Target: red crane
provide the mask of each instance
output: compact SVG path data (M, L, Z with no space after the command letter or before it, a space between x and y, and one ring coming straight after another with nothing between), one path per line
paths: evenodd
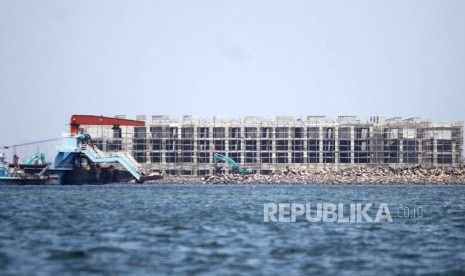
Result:
M79 125L103 125L124 126L146 126L144 121L116 118L100 116L92 115L72 115L70 121L70 131L72 136L79 134Z

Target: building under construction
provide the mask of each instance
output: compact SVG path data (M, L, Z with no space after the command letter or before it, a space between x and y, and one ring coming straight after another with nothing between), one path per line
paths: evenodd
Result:
M103 126L81 125L79 131L90 134L94 143L104 151L116 151L121 150L131 152L137 161L149 169L172 175L206 175L215 173L214 153L222 154L236 161L241 167L249 168L254 172L264 174L290 166L303 168L374 166L408 167L417 165L428 166L459 166L463 160L463 122L451 123L435 123L417 118L402 119L397 117L389 119L376 116L367 121L362 121L354 116L341 116L336 120L331 120L323 116L308 116L305 120L287 116L279 116L274 120L253 116L237 119L226 117L217 117L207 120L194 116L185 116L180 120L174 120L166 116L155 115L150 118L138 115L136 119L145 122L145 126ZM225 165L221 168L225 172L232 172L230 166Z

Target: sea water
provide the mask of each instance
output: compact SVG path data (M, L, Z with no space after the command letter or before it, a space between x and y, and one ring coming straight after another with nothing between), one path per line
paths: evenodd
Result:
M376 273L398 275L440 273L463 275L465 271L465 186L371 185L147 185L112 184L108 185L56 186L0 186L0 275L49 275L94 274L123 275L131 274L210 275L278 275L320 274L343 275L372 275ZM389 208L392 221L385 219L378 222L359 221L351 222L309 221L303 216L297 218L295 222L265 221L264 206L271 204L312 204L323 203L348 206L352 203L377 206L385 203Z

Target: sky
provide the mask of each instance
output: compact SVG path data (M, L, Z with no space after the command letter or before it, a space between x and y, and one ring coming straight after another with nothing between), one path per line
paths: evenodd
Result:
M341 115L354 115L365 121L375 115L393 117L420 117L437 122L452 122L465 120L465 1L259 1L175 1L118 1L100 1L80 0L60 1L0 0L0 93L1 99L0 146L54 138L69 130L68 122L71 114L88 114L110 116L125 114L129 119L139 115L168 115L179 120L184 115L198 115L207 119L217 115L239 118L254 115L271 119L285 115L305 118L309 115L323 115L335 119Z

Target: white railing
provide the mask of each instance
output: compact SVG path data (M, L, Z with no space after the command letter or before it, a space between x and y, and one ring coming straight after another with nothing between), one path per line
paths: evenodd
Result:
M145 170L129 153L125 152L106 153L102 151L97 147L93 147L87 144L81 144L79 148L83 151L88 151L92 153L96 158L119 158L123 160L130 166L134 168L137 172L141 174L146 174Z

